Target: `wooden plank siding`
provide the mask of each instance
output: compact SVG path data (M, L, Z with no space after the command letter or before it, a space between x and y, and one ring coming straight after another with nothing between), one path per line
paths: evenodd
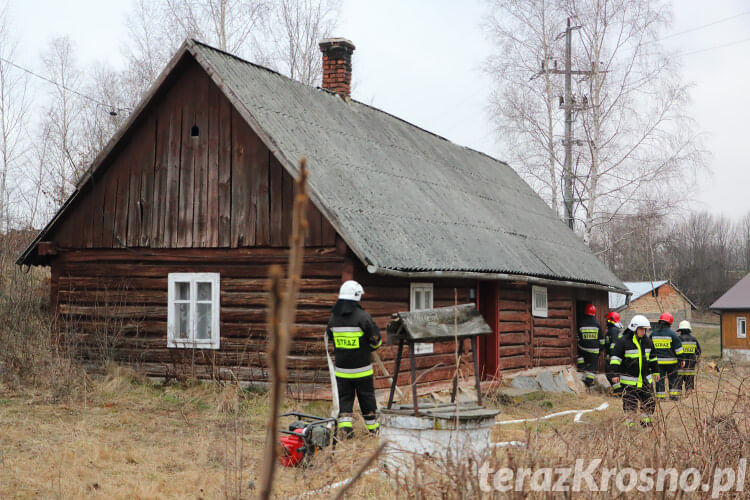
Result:
M262 143L219 90L195 63L190 63L166 93L150 108L125 140L119 153L97 173L89 193L82 196L67 210L61 223L48 239L63 249L98 248L200 248L287 247L291 226L291 209L293 202L293 179ZM336 232L312 204L308 214L310 231L307 238L309 246L330 247L335 245ZM194 126L198 135L192 136Z
M722 349L731 349L735 348L744 349L750 349L750 338L737 338L737 318L741 317L746 319L746 329L750 324L750 311L721 311L721 323Z

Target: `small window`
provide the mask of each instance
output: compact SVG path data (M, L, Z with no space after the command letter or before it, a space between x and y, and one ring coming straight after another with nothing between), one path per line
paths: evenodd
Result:
M168 278L168 348L195 348L218 349L220 341L219 328L220 297L219 290L221 276L217 273L169 273Z
M548 303L547 288L544 287L532 286L532 315L536 317L548 317Z
M746 338L746 318L744 317L738 317L737 320L737 338Z
M433 292L434 288L432 283L411 283L410 302L410 310L415 311L424 310L433 308ZM434 352L434 347L433 343L415 343L415 354L430 354Z

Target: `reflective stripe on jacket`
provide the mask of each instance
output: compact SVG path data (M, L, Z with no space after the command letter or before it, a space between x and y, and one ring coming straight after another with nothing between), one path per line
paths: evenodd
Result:
M697 361L702 352L700 344L696 338L688 331L680 331L680 335L683 348L683 353L679 357L680 360L685 361L684 369L688 371L694 371Z
M658 371L657 359L650 339L646 336L639 339L635 333L629 330L625 330L622 336L616 343L607 366L607 375L620 377L620 382L624 385L629 385L640 387L652 383L652 374Z
M604 345L604 336L599 322L592 316L584 316L579 323L578 328L578 346L579 352L586 352L592 354L599 354L600 350Z
M676 364L678 360L678 356L683 353L682 343L680 337L672 330L668 327L653 331L650 337L655 349L659 364L666 365Z
M372 358L371 352L382 345L380 331L369 313L364 310L358 302L346 300L338 300L334 306L328 324L326 332L334 347L334 371L336 376L342 378L360 378L373 375Z

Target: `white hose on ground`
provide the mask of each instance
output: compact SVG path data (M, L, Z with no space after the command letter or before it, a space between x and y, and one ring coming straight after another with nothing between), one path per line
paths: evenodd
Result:
M593 409L575 410L568 410L554 413L541 417L503 421L497 422L493 425L506 425L527 422L540 421L567 415L575 415L573 422L581 423L581 416L584 414L596 411L604 411L609 407L609 403L605 402Z
M490 446L494 448L495 447L525 447L526 443L519 441L504 441L506 442L501 442L491 443Z
M292 498L291 500L295 500L307 497L313 495L322 493L329 490L333 489L349 484L353 478L350 478L343 480L321 488L315 490L309 491L297 496ZM360 477L364 476L376 471L378 467L374 467L363 472Z

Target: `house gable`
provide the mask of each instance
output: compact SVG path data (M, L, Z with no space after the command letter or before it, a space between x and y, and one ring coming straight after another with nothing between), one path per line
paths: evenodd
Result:
M291 230L291 211L293 200L293 179L255 134L201 67L192 58L186 57L174 68L174 73L106 160L92 174L43 239L65 249L100 248L208 248L285 247ZM308 215L310 227L308 242L310 246L331 246L335 244L335 231L315 207L311 206Z

